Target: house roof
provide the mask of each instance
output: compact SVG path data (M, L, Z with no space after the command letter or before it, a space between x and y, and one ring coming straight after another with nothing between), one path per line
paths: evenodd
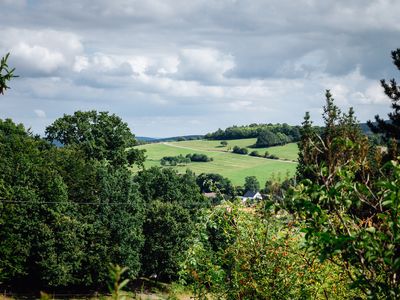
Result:
M214 192L210 192L208 193L207 192L203 193L204 196L208 198L216 198L217 196L218 195Z
M247 191L244 195L243 197L249 198L253 198L253 197L260 192L256 191Z

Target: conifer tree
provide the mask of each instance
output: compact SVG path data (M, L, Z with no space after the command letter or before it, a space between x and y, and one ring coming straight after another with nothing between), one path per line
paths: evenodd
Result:
M393 78L388 82L384 79L381 80L381 84L384 89L384 93L389 97L392 103L391 105L393 110L392 112L388 114L389 120L387 121L383 119L378 115L375 116L375 124L368 120L368 125L374 133L382 134L384 139L387 143L389 147L389 153L392 153L391 158L395 158L399 154L400 132L400 86L398 86L396 80ZM400 70L400 48L391 52L392 57L394 65Z
M310 177L310 173L308 168L311 164L311 140L315 132L313 128L310 113L306 112L302 126L300 130L301 139L298 143L299 152L298 157L298 162L296 176L299 180Z

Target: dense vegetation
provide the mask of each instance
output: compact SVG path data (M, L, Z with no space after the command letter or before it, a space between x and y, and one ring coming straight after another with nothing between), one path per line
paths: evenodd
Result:
M209 162L213 160L213 158L209 157L205 154L199 153L195 153L191 154L187 154L186 157L187 158L189 158L191 162Z
M0 121L0 157L1 237L0 254L1 282L15 286L22 286L26 288L81 286L102 286L108 274L109 262L117 263L129 267L130 276L138 276L140 269L140 249L144 239L141 229L144 217L144 208L142 199L127 167L118 165L114 166L105 161L88 158L84 150L77 145L58 148L26 131L22 125L16 125L10 120Z
M247 153L248 155L248 151L247 148L242 147L244 148L242 148L238 146L234 146L232 150L233 153L246 155Z
M299 126L291 126L285 123L282 124L254 124L243 126L232 126L225 129L226 130L219 129L215 132L206 134L205 137L207 139L224 140L233 139L256 138L264 131L269 131L275 134L279 133L285 136L292 141L298 141L300 137Z
M176 156L165 156L160 160L160 164L164 166L166 165L175 166L179 164L186 164L190 162L191 160L187 157L182 156L184 155L180 155Z

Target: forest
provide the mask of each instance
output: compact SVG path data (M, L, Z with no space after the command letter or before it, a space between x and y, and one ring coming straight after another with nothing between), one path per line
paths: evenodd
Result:
M219 129L215 132L206 134L205 137L207 139L224 140L230 139L234 139L257 138L257 142L254 147L261 147L279 145L291 142L297 142L300 137L299 126L291 126L285 123L281 124L253 124L241 126L232 126L225 129L226 130Z
M127 124L119 117L108 112L78 111L70 115L66 114L47 126L45 136L41 137L9 119L0 120L0 282L2 288L18 292L97 291L107 293L111 264L126 267L125 277L132 282L141 277L153 278L166 283L176 282L188 288L195 299L332 299L398 299L400 292L400 88L394 79L381 81L384 92L392 102L392 111L387 118L378 116L369 126L381 139L382 144L378 145L362 132L353 109L343 112L336 106L332 94L327 89L323 114L324 125L320 128L314 127L310 114L306 112L302 126L274 125L256 125L232 127L207 135L211 139L264 136L266 130L298 142L299 153L296 177L278 183L267 177L263 191L267 198L249 206L236 199L237 188L219 174L195 174L189 171L181 174L170 168L144 168L145 152L134 148L136 141ZM0 79L0 93L6 92L14 71L7 66L7 56L1 60ZM393 63L400 70L400 48L392 52ZM203 192L214 192L220 196L215 200L204 197ZM141 169L136 174L130 170L134 165ZM246 184L254 187L254 181L250 177ZM124 284L127 291L134 288Z

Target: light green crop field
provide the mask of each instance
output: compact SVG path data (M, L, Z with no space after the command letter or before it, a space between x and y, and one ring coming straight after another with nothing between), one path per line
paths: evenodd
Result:
M267 150L270 154L274 154L283 159L288 159L288 161L267 159L236 154L229 152L228 148L237 145L241 147L245 147L255 143L255 139L244 139L242 140L230 140L227 147L220 147L220 141L212 141L200 140L176 142L157 143L138 146L139 149L146 149L146 157L145 167L160 166L160 159L165 156L175 156L181 154L184 156L190 153L202 153L214 159L210 162L193 162L186 165L181 165L172 167L183 173L188 168L198 175L202 173L218 173L230 179L236 185L243 185L245 177L250 176L256 176L262 185L269 179L273 177L278 180L294 174L297 164L291 160L297 159L297 145L293 143L283 146L255 149L256 150L263 154Z

